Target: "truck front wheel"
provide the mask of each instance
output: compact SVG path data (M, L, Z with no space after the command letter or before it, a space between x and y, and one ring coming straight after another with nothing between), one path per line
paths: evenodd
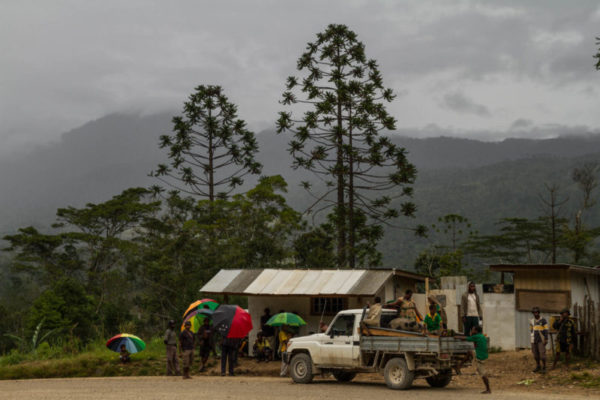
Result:
M386 364L384 371L384 378L387 386L392 389L401 390L411 388L414 377L414 372L409 370L406 361L400 357L396 357L390 359Z
M313 380L312 367L312 363L311 359L309 355L304 353L300 353L293 356L290 363L290 375L295 383L309 383Z
M452 371L450 370L445 370L447 371L442 371L440 374L426 378L427 383L432 387L439 388L445 387L446 386L451 382L452 378Z
M340 382L348 382L352 380L356 375L356 373L342 370L333 370L332 373L336 380Z

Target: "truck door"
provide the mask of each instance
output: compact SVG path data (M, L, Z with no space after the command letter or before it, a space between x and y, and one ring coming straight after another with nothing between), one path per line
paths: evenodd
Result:
M328 331L329 337L324 340L322 353L323 359L323 363L332 366L349 367L353 366L358 358L358 351L353 351L353 347L358 347L353 344L355 320L355 315L351 314L340 314L331 325Z

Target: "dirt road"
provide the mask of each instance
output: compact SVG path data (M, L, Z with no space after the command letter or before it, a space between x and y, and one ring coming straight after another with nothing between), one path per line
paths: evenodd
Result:
M399 394L390 390L380 383L359 380L351 383L341 384L331 381L320 381L307 385L292 384L291 379L258 377L212 377L206 376L184 381L178 377L89 378L6 381L0 381L0 400L28 399L43 400L117 400L148 400L172 398L208 398L212 400L229 399L260 400L275 398L290 398L308 400L338 399L349 400L361 400L386 397ZM449 398L472 399L512 399L516 400L583 399L588 397L579 395L569 396L537 392L524 393L500 391L485 397L479 394L479 389L450 387L443 389L432 389L420 382L414 388L401 394L403 400L445 400Z

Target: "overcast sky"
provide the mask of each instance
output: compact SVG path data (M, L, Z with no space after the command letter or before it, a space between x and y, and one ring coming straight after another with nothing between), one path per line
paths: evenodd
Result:
M537 137L581 131L599 132L600 124L600 71L594 70L595 37L600 35L600 3L596 1L372 1L198 1L117 1L1 0L0 11L0 150L7 151L59 139L61 133L113 112L149 113L178 109L197 84L221 84L232 101L239 105L239 115L256 131L274 126L285 78L295 72L296 61L308 43L330 23L346 23L366 46L367 57L378 60L386 86L393 88L399 97L389 106L403 134L427 136L450 133L458 136L498 140L507 137Z

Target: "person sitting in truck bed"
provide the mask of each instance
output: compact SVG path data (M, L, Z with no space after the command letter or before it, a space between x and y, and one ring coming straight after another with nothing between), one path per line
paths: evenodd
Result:
M425 329L425 333L439 334L441 330L442 326L442 319L440 315L437 311L436 304L429 304L429 313L425 316L424 321Z
M370 327L379 327L381 318L382 311L381 298L379 297L375 297L375 304L371 305L367 303L369 310L367 317L361 321L366 325Z
M414 331L421 331L423 326L417 321L422 321L423 319L417 308L415 303L412 299L412 290L408 289L403 297L398 298L396 301L386 305L389 307L398 307L398 317L390 322L390 327L393 329L398 329Z
M435 304L436 306L436 311L440 316L442 320L442 327L445 331L447 328L447 316L444 307L436 297L432 295L431 294L428 298L429 305L430 304Z

